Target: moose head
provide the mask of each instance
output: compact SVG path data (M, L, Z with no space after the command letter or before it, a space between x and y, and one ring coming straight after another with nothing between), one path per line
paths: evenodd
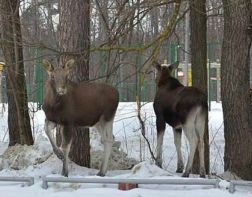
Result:
M174 63L169 65L166 64L160 65L157 61L155 67L157 71L156 79L156 83L158 84L160 84L165 81L166 81L168 77L172 77L173 76L173 72L178 68L179 63L178 61Z
M75 61L73 59L69 59L63 67L54 68L54 66L47 60L43 60L43 65L49 76L49 80L53 83L57 94L60 95L65 95L67 92L67 86L69 73L72 71L75 65Z

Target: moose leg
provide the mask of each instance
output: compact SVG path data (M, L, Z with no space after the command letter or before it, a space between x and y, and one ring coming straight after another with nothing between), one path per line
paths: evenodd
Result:
M113 141L113 119L108 122L102 121L99 125L98 129L101 135L101 140L104 146L104 152L103 159L102 163L100 167L100 170L97 175L100 176L105 176L106 172L107 172L108 164L111 153Z
M190 120L189 120L184 127L184 132L189 142L190 150L189 154L185 171L182 176L185 177L189 177L190 172L191 172L194 156L198 143L198 137L195 131L194 121Z
M200 177L205 178L206 171L205 170L204 153L204 141L205 125L205 120L206 118L203 112L202 114L198 114L196 118L196 130L199 137L198 149L199 151L200 167Z
M63 160L62 158L63 165L62 172L61 174L66 177L68 176L68 157L71 145L72 139L72 134L71 136L72 131L72 127L68 126L62 126L61 131L61 139L62 137L61 147L60 147L63 153Z
M178 173L182 173L184 168L183 160L181 150L181 143L182 129L177 129L173 128L174 136L174 143L176 148L177 156L177 168L176 172Z
M204 154L204 140L202 139L199 140L198 148L199 152L200 166L200 176L201 178L205 178L206 171L205 170Z
M55 123L50 121L46 119L45 120L45 127L44 125L45 132L47 136L48 137L51 144L54 152L59 159L62 159L63 158L63 154L59 148L57 146L55 140L53 136L53 130L56 126L56 124Z
M163 140L164 134L166 125L165 124L165 120L164 122L163 118L157 117L156 123L157 131L157 148L156 165L159 166L161 169L162 167L162 156Z

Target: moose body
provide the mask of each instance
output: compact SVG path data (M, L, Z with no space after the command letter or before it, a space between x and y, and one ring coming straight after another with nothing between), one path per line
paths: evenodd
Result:
M171 76L172 72L178 65L177 63L169 66L162 66L157 64L156 68L158 72L157 75L157 90L153 105L156 116L157 138L157 153L156 162L158 166L162 167L162 153L163 139L166 123L173 127L174 137L174 141L177 153L177 172L183 172L184 167L181 150L181 139L182 129L189 142L190 150L185 171L183 175L185 177L189 176L192 166L194 156L197 146L199 150L200 166L200 176L205 178L204 151L204 141L203 139L205 127L206 116L208 112L207 99L206 95L198 89L193 87L185 87L176 79Z
M116 103L118 98L117 96L117 90L108 85L100 83L82 82L77 84L70 82L71 90L69 94L59 96L53 89L53 85L50 80L47 85L47 89L51 88L51 92L48 94L52 94L52 100L47 99L47 93L45 96L44 102L43 109L46 115L47 119L58 124L72 124L78 126L90 127L95 125L100 119L103 115L104 120L109 121L114 114L117 107Z
M44 99L43 108L46 116L45 125L45 131L52 145L54 152L63 162L62 176L68 176L68 156L72 140L72 135L71 135L73 127L77 126L86 127L96 127L100 134L102 142L104 145L104 157L98 175L104 176L107 170L108 163L111 152L113 140L113 122L119 100L118 91L113 87L103 83L81 82L77 84L67 79L68 75L72 68L74 63L74 60L69 60L66 64L64 68L58 68L54 69L52 65L47 61L44 62L44 66L49 74L49 78L45 87L46 91ZM52 134L52 131L56 126L60 124L62 141L60 148L58 148Z

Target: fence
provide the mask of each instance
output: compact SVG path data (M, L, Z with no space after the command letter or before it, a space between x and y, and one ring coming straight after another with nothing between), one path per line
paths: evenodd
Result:
M122 83L117 86L117 88L120 94L120 101L125 102L135 102L137 94L140 97L141 101L149 102L154 100L156 90L156 86L154 78L150 80L145 80L142 86L138 86L136 82L132 81L128 82L128 81ZM36 76L34 84L27 84L28 102L37 102L39 108L41 107L44 94L44 88L43 88L46 76L45 72L41 65L35 65L35 76ZM209 74L210 78L209 79L209 101L215 101L219 102L221 100L220 95L220 63L210 63ZM3 75L1 79L2 81L2 85L1 89L2 93L2 102L6 103L7 101L6 75ZM189 72L188 74L189 84L191 84L191 74L190 63L189 66ZM179 67L180 72L185 64L182 62ZM183 82L183 77L179 77L179 81Z

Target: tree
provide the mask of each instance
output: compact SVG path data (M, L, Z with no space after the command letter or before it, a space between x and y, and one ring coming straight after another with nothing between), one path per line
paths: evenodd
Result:
M59 40L59 45L61 53L60 58L60 66L63 66L69 58L74 58L76 61L76 68L74 72L71 77L73 81L78 82L89 79L89 53L88 51L90 47L90 0L68 0L70 1L61 0L60 5ZM90 156L89 133L89 129L79 128L75 128L73 134L73 139L71 150L69 155L72 160L79 165L90 167Z
M0 0L1 23L2 27L1 31L2 39L2 48L6 65L7 65L7 80L8 112L9 143L9 146L12 146L16 144L22 144L32 145L33 141L30 123L28 108L27 95L25 79L23 58L22 39L20 20L19 12L20 0L14 0L10 1L8 0Z
M206 33L207 27L206 4L206 0L190 0L190 4L191 38L191 55L192 81L192 85L200 89L207 95L208 91L207 86L207 39ZM209 144L208 121L208 117L206 121L204 141L205 143L205 165L206 173L209 173ZM193 166L193 170L192 168L193 173L198 173L199 165L198 150L196 150Z
M221 85L222 83L221 91L223 111L224 121L225 152L224 155L224 169L235 173L240 177L244 179L252 180L252 130L251 126L252 118L249 97L249 75L250 57L251 37L248 33L248 28L251 23L251 0L223 0L224 12L224 33L222 49L221 66Z

